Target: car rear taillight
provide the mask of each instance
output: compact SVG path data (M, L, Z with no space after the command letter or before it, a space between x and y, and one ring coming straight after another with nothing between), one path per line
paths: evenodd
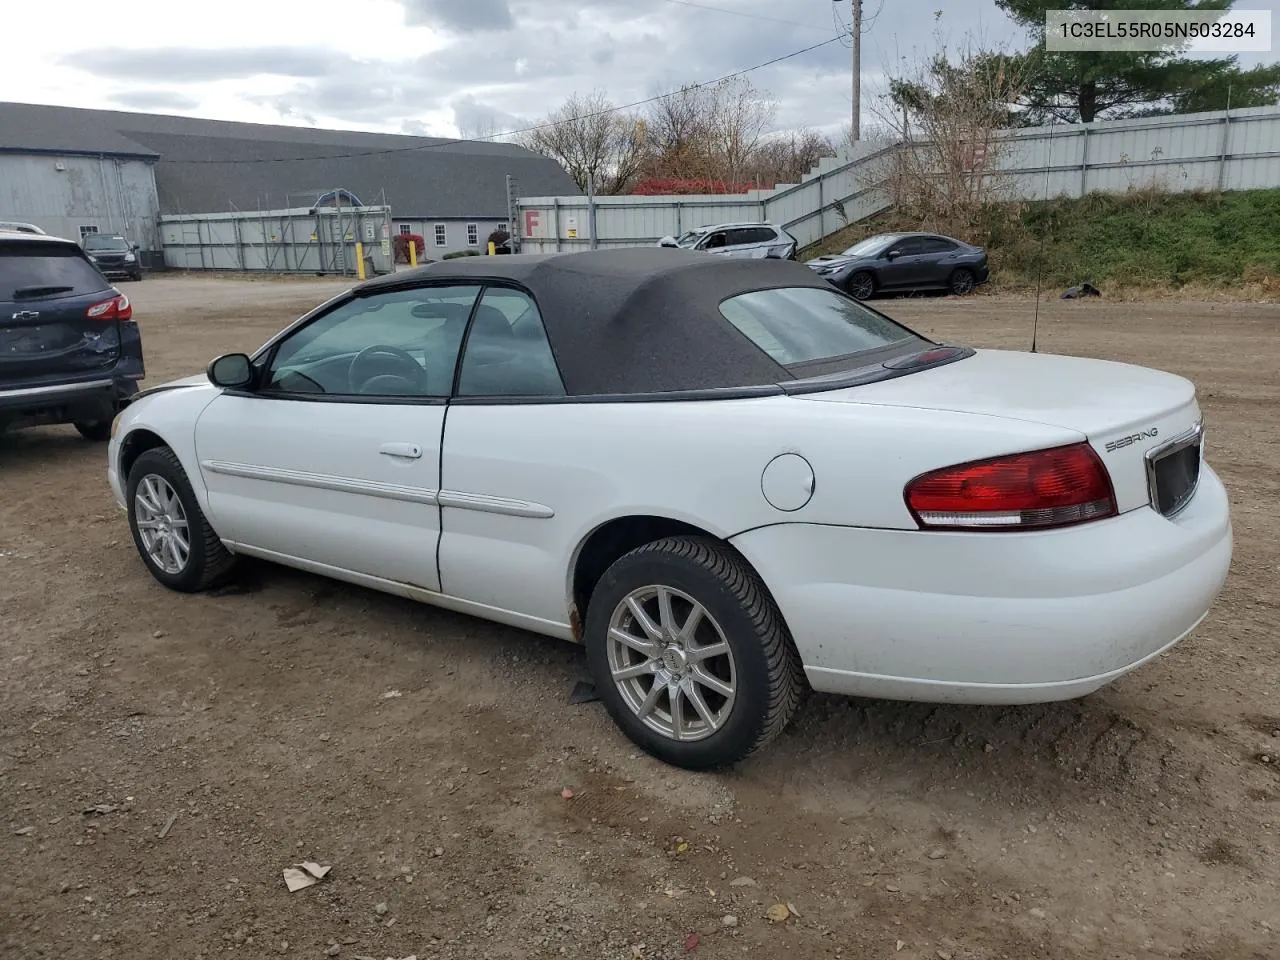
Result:
M922 529L1007 531L1058 527L1115 516L1118 512L1112 484L1103 464L1088 442L1062 447L977 461L927 473L913 480L904 491L907 505Z
M105 321L109 320L132 321L132 308L131 303L126 295L120 294L107 300L102 301L89 307L85 313L88 319Z

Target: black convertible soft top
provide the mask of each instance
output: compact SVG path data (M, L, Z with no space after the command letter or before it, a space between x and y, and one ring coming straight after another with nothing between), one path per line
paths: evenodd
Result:
M455 279L466 282L487 281L523 286L536 301L569 396L626 395L774 386L797 378L739 332L718 311L725 299L752 291L788 287L808 287L834 291L830 284L800 262L766 259L732 259L689 251L654 247L553 254L465 257L442 261L368 281L355 289L357 295Z

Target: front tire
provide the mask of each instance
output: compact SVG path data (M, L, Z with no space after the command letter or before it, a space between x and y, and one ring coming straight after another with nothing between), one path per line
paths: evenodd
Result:
M601 701L624 734L645 751L667 763L690 770L707 770L735 764L777 737L793 717L806 689L801 661L781 615L757 574L735 553L710 538L676 537L649 543L623 556L606 571L590 599L585 633L589 666Z
M856 299L863 301L871 299L876 289L875 277L868 271L859 271L850 276L846 284L846 291Z
M129 525L139 555L155 579L170 589L191 593L206 590L223 580L233 567L235 558L223 545L203 514L181 462L169 447L156 447L141 454L131 468L126 486Z

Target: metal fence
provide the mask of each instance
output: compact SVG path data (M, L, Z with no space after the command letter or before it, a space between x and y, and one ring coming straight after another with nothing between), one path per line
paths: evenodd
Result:
M1026 199L1119 192L1155 186L1170 191L1255 189L1280 186L1280 106L1233 111L1031 128L1015 131L994 172L1013 181L1009 194ZM740 221L766 221L785 227L806 247L850 224L887 210L892 201L880 184L886 159L902 145L864 143L836 158L827 158L798 184L735 195L520 198L516 223L522 252L532 253L614 246L644 246L700 225Z
M391 236L391 208L387 206L318 206L276 210L160 216L159 228L165 264L169 269L185 269L357 275L357 242L361 245L368 275L394 272L395 267Z

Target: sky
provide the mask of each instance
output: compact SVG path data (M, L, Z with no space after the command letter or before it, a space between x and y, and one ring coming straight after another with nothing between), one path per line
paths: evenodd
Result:
M617 104L636 102L688 83L704 82L818 44L839 34L850 17L850 0L309 0L232 0L187 4L164 0L131 0L123 5L93 0L4 0L6 44L6 69L0 73L0 100L176 114L219 119L445 136L487 136L530 125L575 92L604 91ZM872 123L886 75L932 52L943 39L953 48L970 37L987 47L1023 48L1028 40L991 0L864 0L863 83L864 126ZM781 129L809 126L836 135L851 113L852 54L846 39L749 74L753 84L777 98L776 126ZM1242 0L1236 8L1269 9L1280 26L1280 0ZM1241 54L1242 66L1277 60L1274 54Z

